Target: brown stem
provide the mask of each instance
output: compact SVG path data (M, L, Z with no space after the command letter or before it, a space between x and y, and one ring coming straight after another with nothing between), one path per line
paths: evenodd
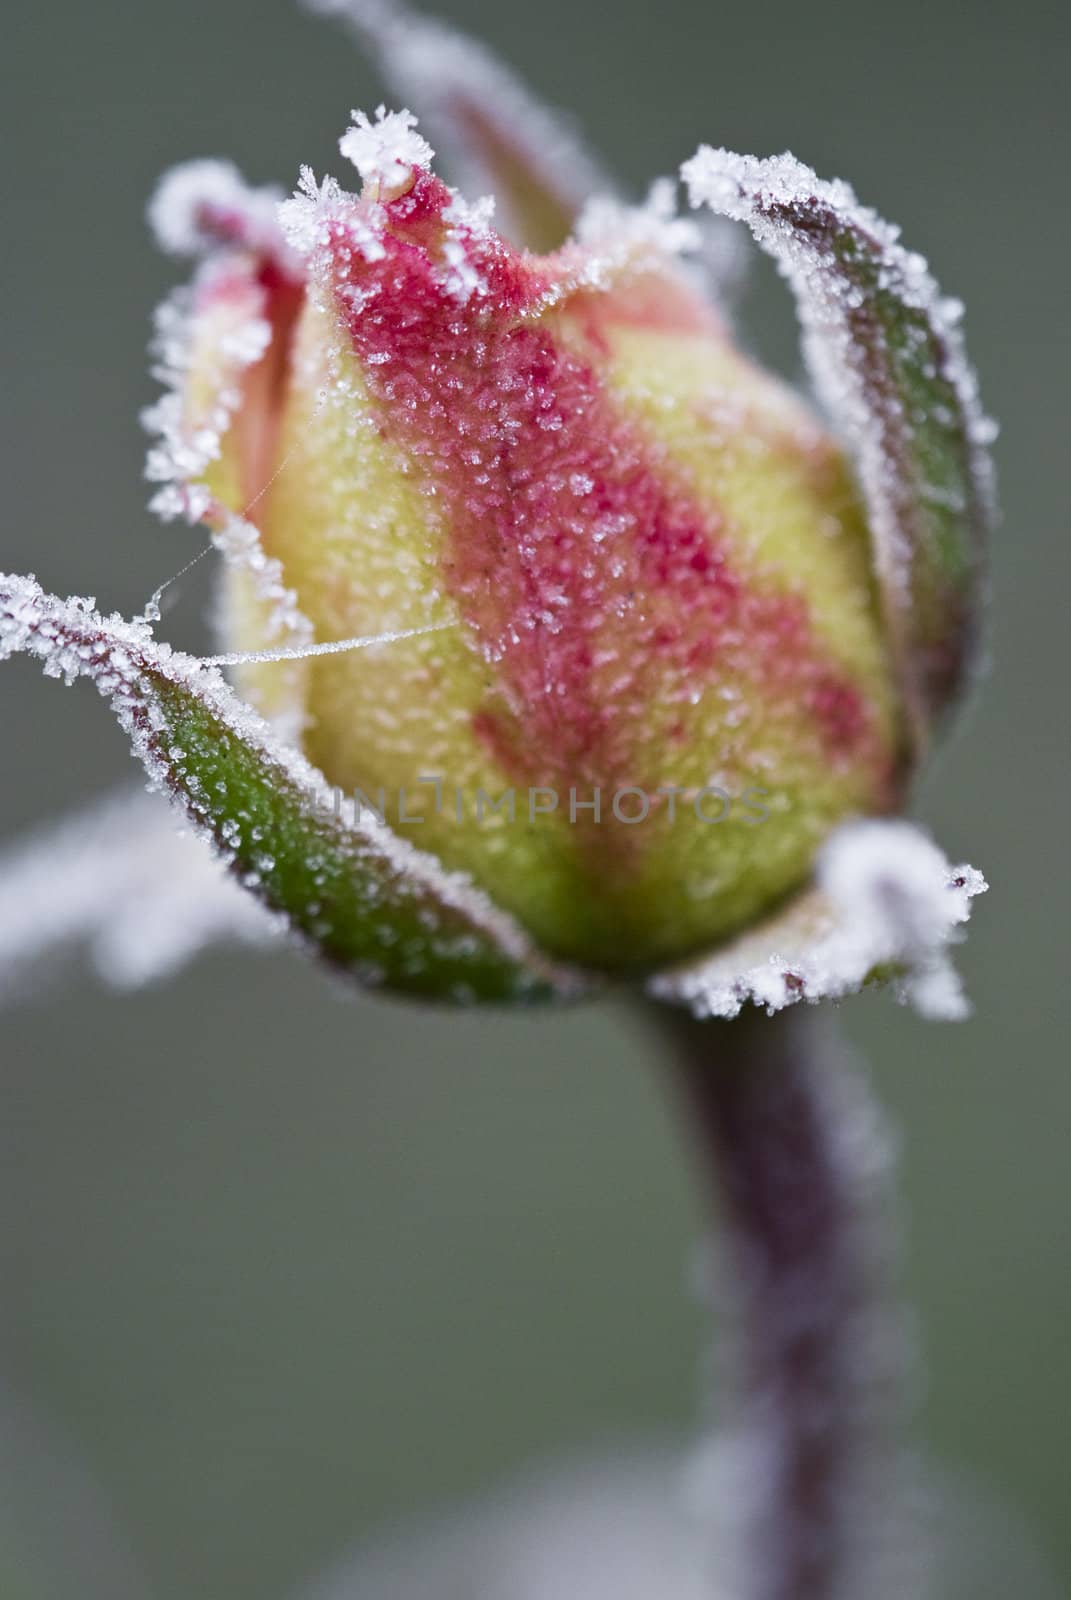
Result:
M895 1419L903 1360L902 1328L886 1292L891 1262L881 1193L888 1168L887 1144L860 1084L837 1064L839 1050L825 1019L800 1006L770 1019L749 1007L736 1021L698 1021L683 1012L666 1012L661 1021L674 1039L677 1072L704 1172L721 1217L723 1298L736 1315L730 1409L722 1437L727 1446L719 1496L730 1520L737 1572L730 1592L741 1600L867 1600L890 1591L882 1533L901 1545L908 1534L889 1515L898 1487ZM729 1551L716 1554L723 1575Z

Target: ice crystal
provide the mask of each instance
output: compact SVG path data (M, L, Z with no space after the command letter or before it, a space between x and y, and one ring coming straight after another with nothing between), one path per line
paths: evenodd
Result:
M304 163L300 169L299 181L293 195L281 203L278 209L278 219L285 238L293 249L304 259L328 244L331 220L352 210L351 197L345 194L337 180L329 176L318 182L311 167Z
M292 197L280 204L278 216L281 228L292 249L310 266L330 247L332 227L336 224L344 226L350 242L367 261L383 259L382 235L382 209L373 205L357 206L353 196L342 189L337 180L328 175L319 183L311 168L304 164L301 168L299 183Z
M408 110L388 113L384 105L379 105L373 122L360 110L352 111L353 125L339 140L340 152L355 165L364 182L378 189L378 198L387 198L409 180L414 169L429 170L434 154L432 148L416 130L417 120Z

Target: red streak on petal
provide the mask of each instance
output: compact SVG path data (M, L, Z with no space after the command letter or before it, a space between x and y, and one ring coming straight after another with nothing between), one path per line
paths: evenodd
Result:
M528 782L658 783L660 750L681 738L682 710L721 685L739 686L744 706L758 694L763 710L811 721L830 760L882 759L868 709L857 690L815 646L803 599L765 592L733 572L718 508L701 505L673 479L654 442L616 412L596 371L600 338L588 295L569 308L574 338L569 347L554 330L555 311L534 316L551 282L555 263L516 254L494 236L465 239L466 256L485 286L464 302L451 290L441 214L449 192L427 175L389 208L385 258L367 263L353 250L338 250L336 290L355 350L380 408L382 429L422 466L429 487L429 516L443 516L445 580L494 671L494 691L474 721L475 731L511 773Z

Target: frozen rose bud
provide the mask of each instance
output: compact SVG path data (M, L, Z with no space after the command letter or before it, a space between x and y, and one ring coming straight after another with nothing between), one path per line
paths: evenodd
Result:
M244 938L281 925L357 982L449 1002L567 999L589 989L598 969L640 977L648 994L710 1016L843 996L885 979L927 1016L962 1016L966 1002L947 954L985 881L898 818L909 777L971 677L994 506L989 423L962 343L960 303L943 298L925 263L841 181L825 182L789 155L763 160L705 147L681 169L697 219L677 218L673 182L657 182L643 208L623 206L583 147L485 49L392 0L308 0L348 21L454 158L495 196L470 205L432 173L432 151L409 112L356 117L341 146L363 179L359 196L304 169L294 199L247 186L229 162L193 161L164 178L149 210L163 248L199 258L193 281L159 309L154 353L167 393L146 415L154 510L207 528L224 561L221 655L191 659L154 637L160 592L132 622L43 591L32 578L0 574L0 659L27 652L54 678L87 677L110 702L147 772L275 920L252 923L221 898L202 926ZM774 259L797 299L809 374L833 431L735 350L703 286L725 287L725 230L741 221ZM59 920L18 921L20 945L117 932L89 891L75 908ZM14 860L16 884L41 881L34 852ZM218 676L235 668L244 702Z
M406 115L359 121L341 143L365 180L360 197L309 187L283 213L290 249L305 262L300 308L267 257L253 274L271 337L264 355L243 369L219 455L206 478L217 501L236 516L253 502L263 545L320 641L452 622L443 632L304 664L304 751L332 784L385 807L390 824L451 867L467 871L549 951L602 967L648 966L708 946L745 925L808 878L818 846L843 817L894 807L903 766L902 727L873 585L864 519L839 450L802 404L733 349L718 318L672 253L687 226L659 214L595 207L573 243L549 258L521 254L492 230L488 206L469 207L430 171L431 152ZM199 289L188 394L222 364L207 329L248 292L249 273L211 278ZM234 648L265 645L237 580L231 587ZM280 668L244 668L242 688L270 710Z

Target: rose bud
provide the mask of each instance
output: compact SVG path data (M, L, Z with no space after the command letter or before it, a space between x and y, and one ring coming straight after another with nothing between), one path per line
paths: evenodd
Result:
M358 818L371 812L448 871L465 875L547 955L601 971L649 971L712 951L801 902L823 843L849 819L899 812L913 767L970 664L985 505L988 439L953 320L923 266L843 185L825 185L789 157L765 164L704 149L683 171L694 202L748 223L797 292L813 372L838 434L736 347L708 291L700 226L676 217L672 184L660 183L640 209L600 198L577 214L568 147L544 157L538 116L492 103L504 85L483 58L445 51L431 121L502 185L511 238L497 231L494 200L467 201L433 172L433 153L409 112L356 117L340 146L361 175L356 195L304 169L298 195L281 205L221 163L194 163L165 178L152 209L164 245L204 256L190 290L163 310L158 344L171 391L151 414L158 510L206 522L227 559L221 620L227 651L287 658L236 664L239 691L297 746ZM427 42L416 23L403 37L383 23L375 43L404 80L428 86ZM515 242L528 217L544 254Z
M329 187L292 202L284 219L302 271L300 290L267 259L256 277L271 320L271 342L247 370L212 473L213 515L253 508L263 544L319 641L452 622L448 630L307 663L302 702L305 753L341 791L388 798L389 819L450 867L468 871L549 950L600 966L645 965L724 938L806 879L818 844L842 817L896 804L902 745L901 719L871 575L865 522L840 452L798 400L732 348L721 321L673 257L674 225L656 218L602 218L602 231L545 258L519 253L429 171L430 153L405 117L386 117L342 141L364 169L359 199ZM248 314L249 277L211 274L198 291L188 405L211 403L222 350ZM231 582L229 644L253 651L267 642L241 576ZM245 669L244 690L270 710L280 675L275 664Z

